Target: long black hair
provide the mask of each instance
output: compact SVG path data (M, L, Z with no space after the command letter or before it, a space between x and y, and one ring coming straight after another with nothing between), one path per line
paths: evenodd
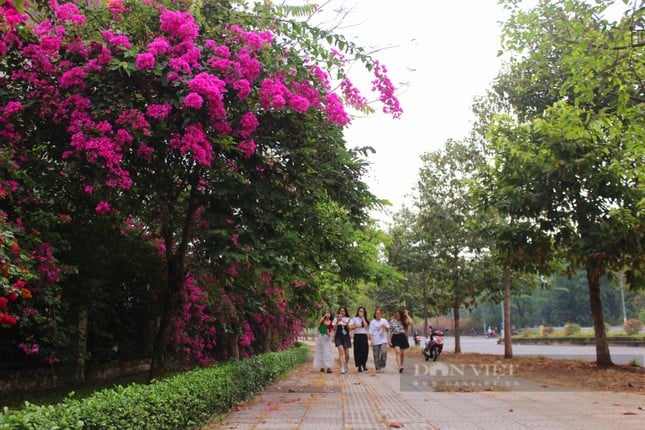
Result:
M338 314L340 314L340 311L343 310L345 311L345 317L349 317L349 314L347 308L344 306L340 306L338 309Z

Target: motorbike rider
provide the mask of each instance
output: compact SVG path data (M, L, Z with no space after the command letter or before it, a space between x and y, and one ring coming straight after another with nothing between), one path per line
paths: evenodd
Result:
M426 342L426 348L431 342L433 337L434 331L433 327L430 323L428 326L428 332Z
M439 330L435 331L431 324L428 327L428 334L424 345L423 354L427 362L431 357L435 362L443 348L443 344L442 339L443 333Z

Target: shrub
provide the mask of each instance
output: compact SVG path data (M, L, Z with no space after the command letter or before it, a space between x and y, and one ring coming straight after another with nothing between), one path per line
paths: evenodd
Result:
M581 332L581 327L579 324L575 323L566 323L564 326L564 336L572 336Z
M624 323L623 328L624 330L627 335L635 335L639 333L643 326L643 324L640 320L636 319L629 319Z
M540 334L545 337L551 335L553 332L553 327L549 326L541 326L540 329Z
M117 429L124 430L157 429L194 429L207 422L215 416L227 412L234 405L250 398L263 387L268 385L294 367L308 360L309 349L306 345L285 351L264 354L245 360L233 361L207 368L201 368L146 385L138 384L103 390L81 400L68 399L55 406L39 406L27 404L23 409L16 411L4 410L0 415L0 428L10 430L27 429L40 430L69 429Z

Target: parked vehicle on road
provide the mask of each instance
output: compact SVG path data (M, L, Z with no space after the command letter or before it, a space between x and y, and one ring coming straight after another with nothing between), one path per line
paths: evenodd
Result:
M441 353L443 348L443 332L439 330L431 330L429 336L426 340L424 345L423 354L426 361L432 360L436 361Z

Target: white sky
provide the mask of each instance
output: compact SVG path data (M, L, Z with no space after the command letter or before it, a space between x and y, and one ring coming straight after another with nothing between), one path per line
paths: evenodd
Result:
M411 205L409 196L416 184L421 154L441 148L448 138L461 139L467 135L472 125L471 105L475 96L484 94L501 65L497 55L500 46L500 24L504 13L495 0L333 0L325 7L327 14L342 6L352 8L336 32L344 35L350 40L370 50L393 46L372 55L387 67L392 82L399 89L398 96L404 111L401 119L396 120L381 113L355 119L345 134L349 147L371 145L377 152L368 158L372 165L370 174L365 179L375 196L392 202L388 212L396 211L404 204ZM384 224L390 219L389 214L373 214ZM369 92L371 84L356 82Z

